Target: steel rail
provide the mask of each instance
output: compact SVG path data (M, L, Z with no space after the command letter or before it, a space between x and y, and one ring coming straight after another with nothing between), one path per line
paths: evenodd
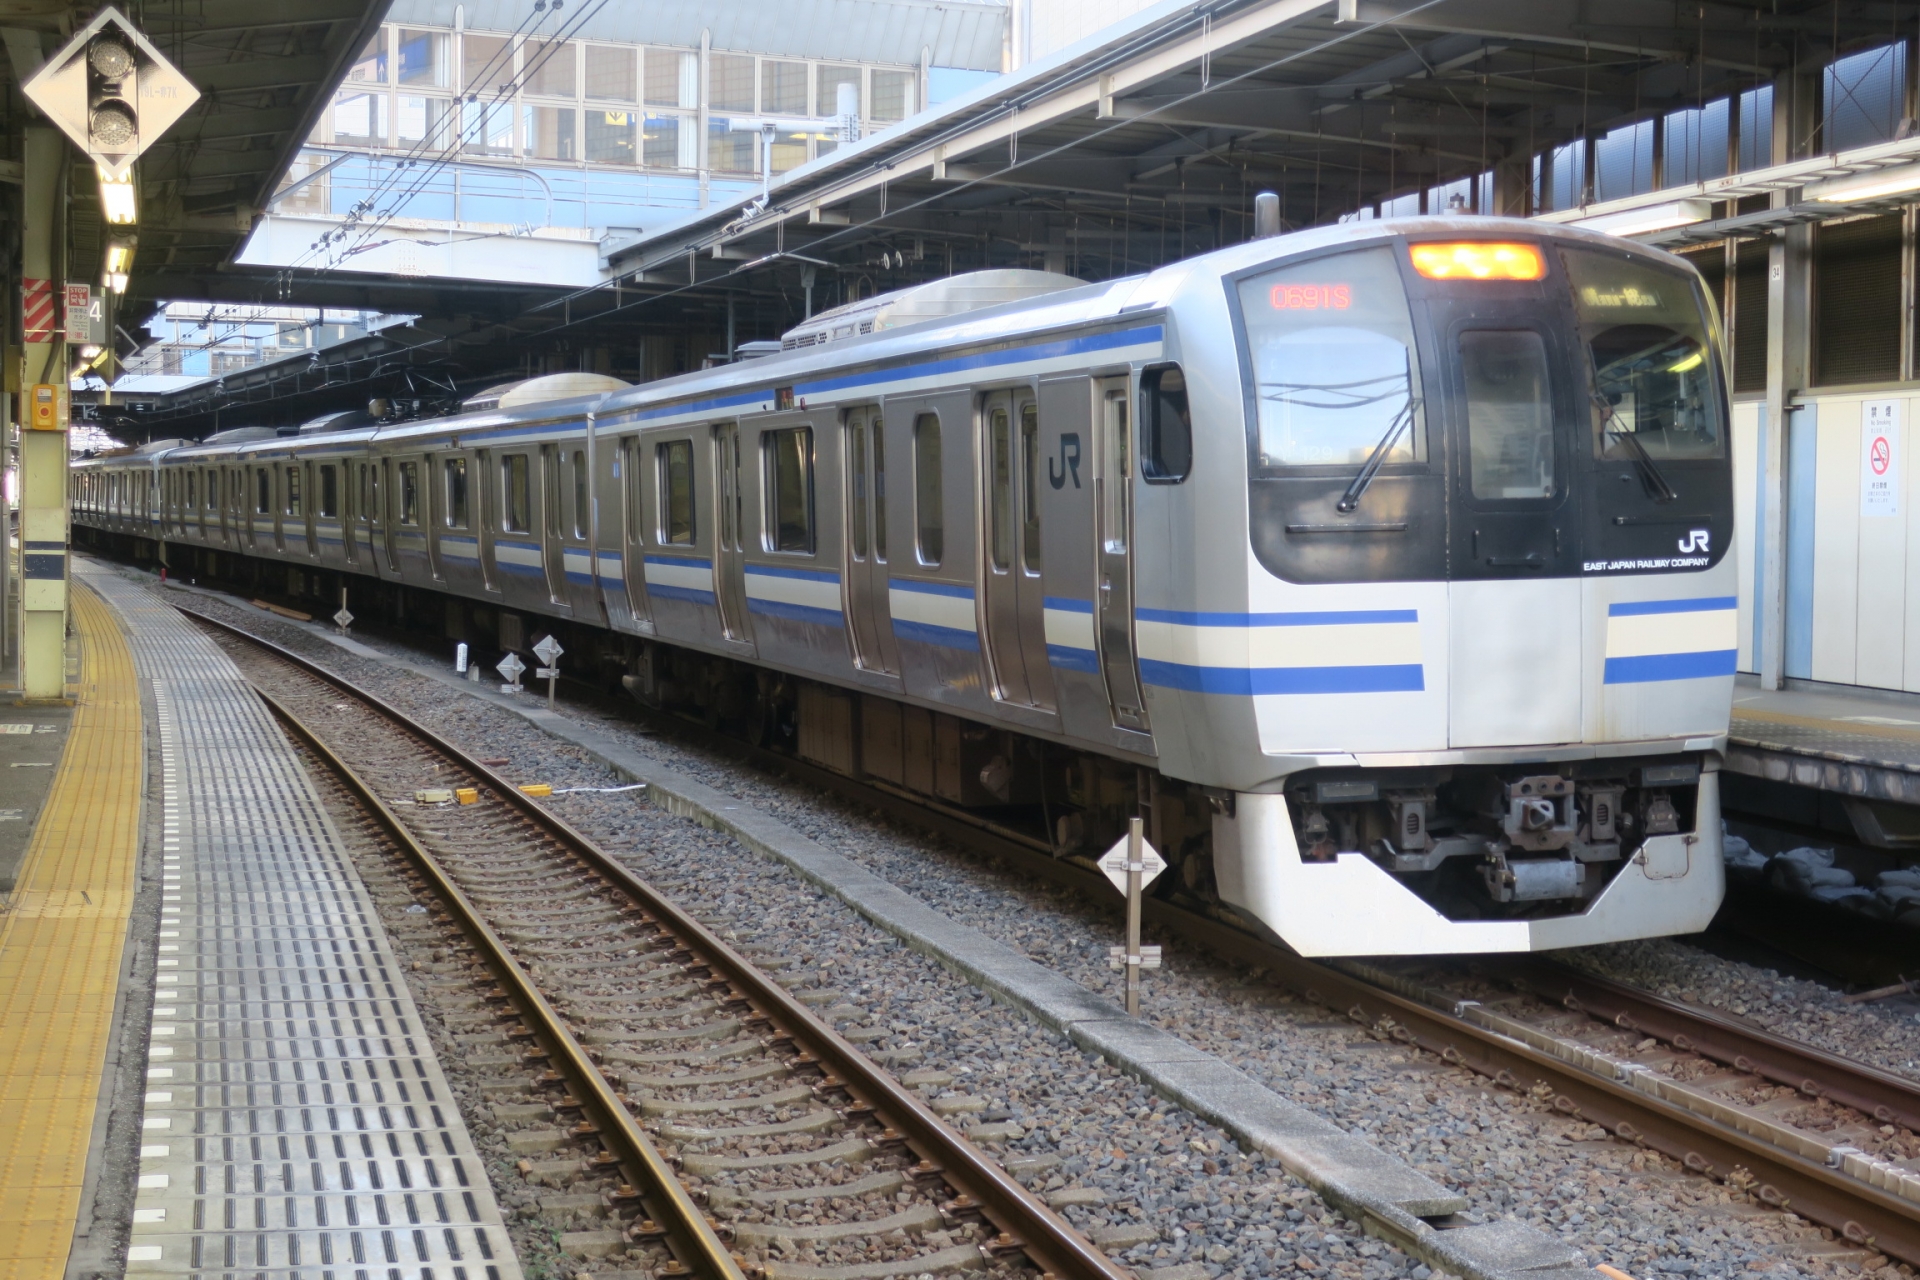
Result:
M1920 1132L1920 1085L1881 1069L1742 1023L1714 1010L1699 1008L1549 961L1507 964L1496 961L1488 967L1534 995L1578 1012L1795 1089L1810 1098L1824 1098L1873 1116L1876 1120Z
M596 1135L614 1150L629 1188L639 1188L641 1207L659 1228L676 1261L689 1272L717 1280L746 1280L745 1272L677 1178L673 1170L585 1051L463 890L366 781L280 700L256 686L254 693L370 813L424 879L457 927L465 934L533 1036L542 1043L546 1058L571 1087L588 1120L574 1135Z
M1060 1280L1135 1280L1132 1272L1122 1268L977 1147L943 1121L921 1099L869 1059L772 978L566 822L479 760L410 719L405 713L309 659L232 624L176 605L185 616L231 634L345 693L493 789L497 795L601 875L769 1020L825 1073L823 1088L838 1089L856 1101L847 1111L868 1110L921 1158L914 1177L941 1177L957 1194L942 1208L959 1216L978 1212L1001 1233L984 1247L995 1253L1024 1253L1035 1266Z

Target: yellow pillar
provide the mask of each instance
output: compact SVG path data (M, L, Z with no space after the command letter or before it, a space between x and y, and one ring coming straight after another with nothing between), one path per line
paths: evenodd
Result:
M68 378L66 344L55 333L23 334L25 358L20 440L19 527L21 576L19 649L21 687L28 700L65 697L68 522ZM67 144L57 129L38 127L25 130L21 273L26 279L47 281L57 302L64 284L63 226ZM36 413L35 388L51 388L51 421L43 399Z

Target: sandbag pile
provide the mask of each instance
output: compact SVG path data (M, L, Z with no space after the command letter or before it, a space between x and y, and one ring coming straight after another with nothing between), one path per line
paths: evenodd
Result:
M1872 917L1920 927L1920 868L1900 868L1876 873L1871 886L1861 885L1853 872L1834 865L1835 851L1831 848L1799 847L1769 856L1753 848L1745 838L1723 832L1724 861L1730 878L1764 883L1775 890L1853 910Z

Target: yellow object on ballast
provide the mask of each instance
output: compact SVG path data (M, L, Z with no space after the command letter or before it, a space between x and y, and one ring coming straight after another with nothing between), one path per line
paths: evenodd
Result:
M454 796L458 803L464 805L476 804L479 798L478 788L464 787L454 789Z
M67 1266L118 990L140 841L143 746L139 688L130 650L114 616L89 589L72 595L81 653L78 702L66 744L6 913L0 916L0 1277L59 1277Z
M536 797L547 797L553 794L552 784L540 783L523 784L518 788L525 794Z

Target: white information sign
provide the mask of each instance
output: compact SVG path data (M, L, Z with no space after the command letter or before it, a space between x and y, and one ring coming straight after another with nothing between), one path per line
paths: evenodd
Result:
M1866 517L1896 517L1899 513L1900 472L1900 400L1868 400L1862 406L1861 468L1861 516Z
M1127 893L1128 853L1128 839L1124 836L1102 856L1099 863L1101 870L1120 892ZM1143 889L1165 870L1167 864L1150 844L1143 840L1141 844L1142 873L1141 884Z
M565 652L562 647L552 635L544 637L534 648L534 652L546 666L555 666L556 659Z
M510 652L495 666L499 673L510 683L517 684L521 675L526 671L525 663L515 654Z

